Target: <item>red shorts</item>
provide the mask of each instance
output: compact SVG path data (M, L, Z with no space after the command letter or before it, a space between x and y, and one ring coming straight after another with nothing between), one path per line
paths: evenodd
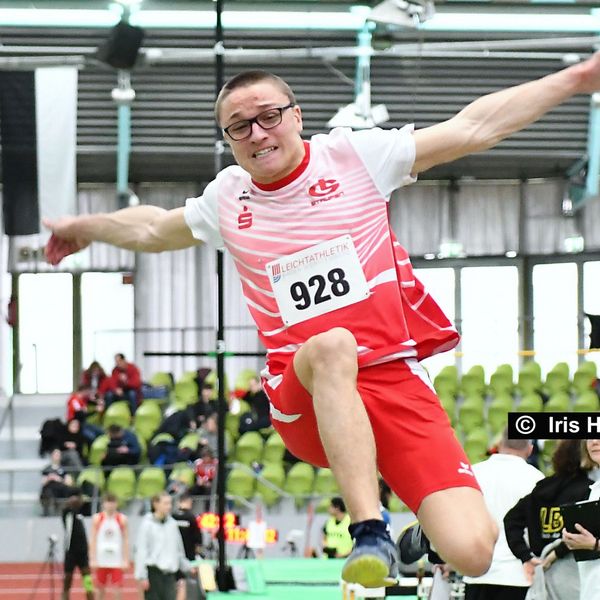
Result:
M97 587L105 587L110 579L111 584L120 588L123 584L124 574L123 569L119 568L112 568L100 567L96 569L95 575L96 583Z
M415 359L395 361L362 368L358 371L358 390L368 413L376 443L378 468L385 481L415 514L423 499L431 493L449 488L466 486L479 489L465 453L455 435L448 418L432 388L425 370ZM273 386L264 381L264 388L272 404L272 424L282 437L289 451L300 459L317 466L328 467L328 462L320 440L311 396L299 381L290 360L278 385L276 377L270 381ZM361 444L360 439L348 439L349 444Z

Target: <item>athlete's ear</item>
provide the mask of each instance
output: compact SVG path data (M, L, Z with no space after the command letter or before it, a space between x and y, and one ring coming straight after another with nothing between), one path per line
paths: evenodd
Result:
M303 128L302 112L300 107L296 104L293 108L293 110L294 118L296 122L296 126L298 133L302 132Z

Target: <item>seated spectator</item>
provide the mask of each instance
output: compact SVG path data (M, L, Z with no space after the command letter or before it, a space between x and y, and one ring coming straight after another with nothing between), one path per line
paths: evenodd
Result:
M249 382L249 387L248 391L243 398L250 406L251 410L241 415L240 418L239 433L242 434L248 431L257 431L271 426L270 413L270 404L268 399L262 388L259 377L252 377Z
M218 417L216 412L213 412L208 414L198 432L200 443L201 446L210 448L213 456L218 456ZM226 445L225 450L225 454L227 455L229 450Z
M90 387L82 384L77 391L72 393L67 402L67 422L77 419L80 420L82 433L90 444L94 439L103 433L102 428L87 422L91 407L95 407L93 412L103 413L104 409L104 402L101 398L97 400L93 395Z
M201 455L199 459L195 461L194 465L196 476L195 485L189 490L191 495L205 496L205 510L210 510L210 498L212 490L212 486L217 474L218 461L209 447L203 447L201 450Z
M89 367L82 372L80 380L80 385L90 389L93 397L97 398L103 398L105 393L110 387L110 379L98 361L93 361L89 366Z
M60 449L56 448L51 451L51 461L49 465L42 470L42 487L40 493L40 500L42 507L44 516L51 514L51 510L56 513L58 507L59 500L64 500L71 495L73 488L73 481L70 475L67 474L61 462L62 456Z
M212 384L204 382L201 387L200 392L199 401L195 408L197 414L204 417L216 411L218 405L217 400L214 399L214 388Z
M197 430L197 417L195 409L195 404L184 409L176 411L165 417L155 434L166 433L172 435L175 440L179 441L187 432Z
M119 400L124 400L128 401L133 416L141 399L141 395L142 381L140 371L137 366L132 363L126 361L125 356L121 353L115 354L115 366L111 375L109 387L104 395L104 400L107 408L113 402Z
M116 424L112 424L108 428L107 432L110 439L102 464L104 466L133 465L138 464L141 454L141 449L136 436L132 431L126 430Z
M82 384L78 387L77 391L73 392L70 396L67 402L67 406L66 421L68 422L76 418L81 419L81 418L86 419L88 412L88 406L92 395L92 391L90 387Z
M71 467L77 472L82 471L84 464L84 457L85 451L88 445L88 441L81 431L81 423L78 419L74 418L67 423L63 436L61 448L62 456L61 462L63 466Z

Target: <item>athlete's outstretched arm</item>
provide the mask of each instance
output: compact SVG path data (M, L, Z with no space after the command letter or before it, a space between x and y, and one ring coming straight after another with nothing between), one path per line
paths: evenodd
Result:
M195 239L185 221L183 207L167 210L152 205L141 205L120 210L110 213L98 213L43 221L44 226L51 230L52 234L45 250L47 260L55 266L65 257L81 250L94 241L104 242L128 250L148 252L157 252L182 249L202 243Z
M590 58L583 62L537 80L513 87L481 97L470 104L455 116L444 122L415 132L416 156L413 174L424 171L438 164L445 163L475 152L481 151L492 147L511 134L524 128L542 116L548 111L576 94L600 92L600 51Z

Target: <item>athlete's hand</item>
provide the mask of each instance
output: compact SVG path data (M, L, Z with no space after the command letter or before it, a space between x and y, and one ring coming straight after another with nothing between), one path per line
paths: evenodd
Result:
M600 91L600 52L597 52L588 59L574 66L573 68L578 70L580 78L579 87L581 93L592 93Z
M53 265L58 265L62 259L83 249L90 244L90 240L85 239L77 230L77 217L64 217L56 220L43 219L42 224L53 233L52 234L45 248L45 254L49 263Z

